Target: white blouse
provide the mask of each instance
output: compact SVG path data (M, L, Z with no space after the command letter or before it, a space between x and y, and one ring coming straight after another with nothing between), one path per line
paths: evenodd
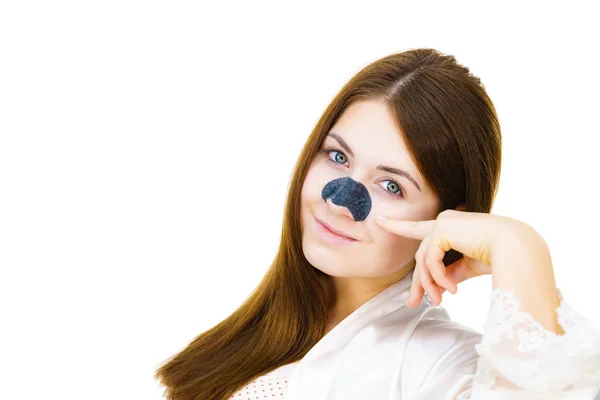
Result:
M491 293L491 303L482 334L451 320L442 305L434 306L426 294L418 307L411 308L404 305L409 294L412 277L412 272L371 299L329 331L300 361L282 366L249 383L232 395L231 399L247 400L272 399L301 400L476 400L567 399L600 400L600 331L569 306L558 289L560 304L557 309L558 321L566 334L560 336L546 329L528 313L520 311L519 300L511 293L498 288Z

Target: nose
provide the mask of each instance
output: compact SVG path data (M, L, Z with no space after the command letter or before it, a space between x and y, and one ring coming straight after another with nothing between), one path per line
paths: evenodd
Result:
M328 182L323 188L321 194L322 198L326 201L330 199L332 203L329 207L339 213L350 213L349 216L356 221L362 221L366 219L371 209L371 199L367 188L361 183L349 177L341 177ZM343 206L344 210L336 209L332 206Z
M349 219L354 220L354 218L348 207L334 204L331 198L328 198L326 201L327 204L332 211L337 214L343 215L349 218Z

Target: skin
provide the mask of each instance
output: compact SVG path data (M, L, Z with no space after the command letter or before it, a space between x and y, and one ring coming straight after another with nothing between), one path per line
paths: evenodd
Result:
M435 219L438 207L438 200L428 187L407 150L400 131L384 103L379 101L364 101L350 104L329 132L337 134L351 149L354 155L344 149L334 137L326 136L321 149L333 148L328 154L321 152L311 163L301 191L301 223L303 252L308 261L316 268L331 276L335 300L331 307L329 319L330 329L371 298L395 282L401 279L415 267L415 255L421 240L397 235L382 228L372 218L377 214L384 214L393 218L413 220L426 220ZM371 197L372 208L365 221L355 221L348 208L335 205L329 199L326 204L321 196L322 189L330 180L345 176L349 176L365 185ZM358 240L354 243L342 246L325 242L315 233L316 217ZM418 184L419 190L407 177L375 169L380 164L402 169L408 172Z
M457 284L476 276L492 274L493 289L500 288L515 294L521 305L521 310L530 314L547 329L558 334L565 334L557 320L556 309L559 303L550 254L546 242L531 226L513 218L483 213L466 212L464 205L437 214L438 200L426 185L405 147L402 136L383 102L366 101L350 104L329 132L337 134L351 148L354 156L329 135L325 140L321 150L332 149L327 155L323 151L312 161L301 191L301 223L303 252L308 261L316 268L331 276L334 300L330 306L327 332L371 298L415 269L407 307L418 305L426 290L435 305L440 304L443 291L457 292ZM347 175L365 185L371 197L372 208L365 221L355 221L347 208L323 201L320 192L327 182ZM317 235L315 217L358 240L348 245L327 243ZM414 178L421 190L405 177L376 169L378 163L405 170ZM453 248L465 256L454 264L444 267L442 260L445 252ZM387 217L385 221L375 220L376 215Z
M521 221L508 217L491 214L449 210L445 210L435 220L421 221L407 221L376 217L377 223L389 231L402 236L422 240L416 255L417 264L410 291L410 295L406 305L412 307L418 304L425 290L431 295L434 305L440 305L442 292L447 289L455 295L458 283L480 275L491 274L493 289L501 289L512 293L520 303L520 311L529 314L547 330L559 335L565 333L558 321L556 310L560 303L549 249L545 240L533 227ZM445 268L442 261L445 252L452 248L464 254L464 257Z

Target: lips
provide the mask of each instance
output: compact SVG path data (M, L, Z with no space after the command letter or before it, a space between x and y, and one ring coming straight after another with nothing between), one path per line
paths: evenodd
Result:
M315 217L316 220L325 227L329 230L338 235L353 240L358 240L356 239L342 231L334 228L323 221Z

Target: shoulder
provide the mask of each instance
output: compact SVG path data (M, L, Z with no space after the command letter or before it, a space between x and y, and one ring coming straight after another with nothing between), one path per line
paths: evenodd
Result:
M266 398L266 393L271 390L271 400L283 399L288 386L288 382L294 371L299 363L299 360L276 368L265 374L251 381L232 394L231 398L235 398L239 397L246 398L251 392L261 394Z
M448 347L457 342L481 340L483 333L452 320L444 307L440 306L430 306L423 309L419 316L419 318L409 342L415 342L425 340L431 343L431 339L435 339L435 341L438 345L433 347L441 348Z
M427 360L432 364L444 354L458 347L464 348L468 354L468 351L476 355L475 345L481 342L483 335L482 333L459 323L448 318L446 310L440 310L439 307L429 309L427 313L418 321L407 344L406 352L406 356L409 357L418 355Z
M413 331L407 343L404 355L402 374L405 393L414 393L425 380L440 378L439 374L456 374L458 370L465 378L476 373L478 355L475 346L480 343L483 335L479 332L450 319L446 310L440 306L426 307L420 315Z

